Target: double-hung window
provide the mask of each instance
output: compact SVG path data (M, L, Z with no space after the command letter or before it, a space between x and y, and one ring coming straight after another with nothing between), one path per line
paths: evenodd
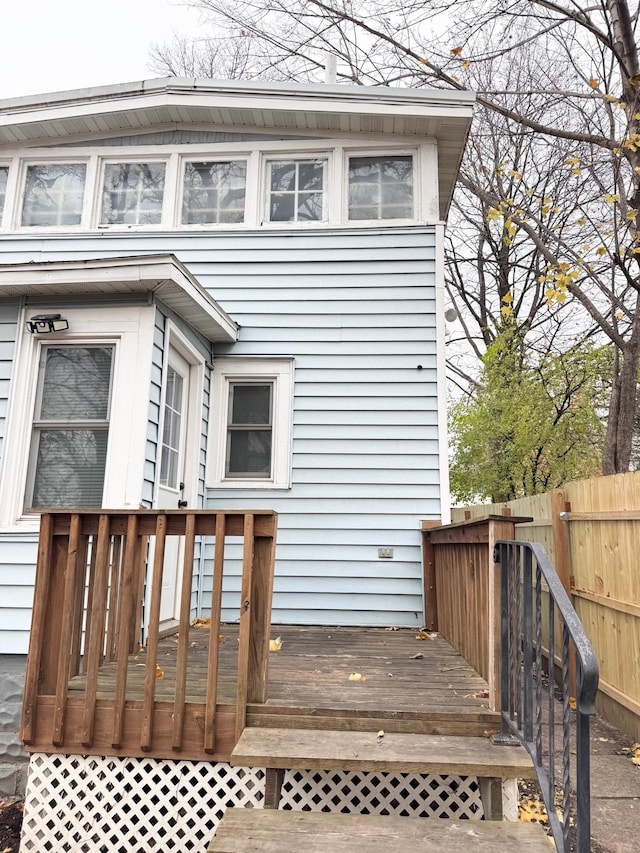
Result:
M0 220L1 222L4 209L6 195L6 191L9 171L9 167L0 165Z
M101 211L101 224L106 225L122 224L127 225L152 225L161 223L165 184L166 163L162 162L126 162L105 164Z
M66 344L42 346L41 352L24 508L96 508L102 505L108 437L114 346Z
M268 161L268 221L273 222L286 222L325 221L327 217L327 159L301 159L299 160L288 160Z
M390 155L386 156L358 156L349 158L348 179L348 212L349 220L377 220L410 219L414 216L413 187L413 157L409 155Z
M21 219L21 226L26 227L43 226L47 227L79 225L81 221L86 177L86 163L54 163L28 165L26 172Z
M293 364L292 359L247 359L238 357L215 359L213 376L212 399L219 401L217 414L212 423L211 447L208 459L207 484L212 487L263 488L285 488L289 486L290 476Z

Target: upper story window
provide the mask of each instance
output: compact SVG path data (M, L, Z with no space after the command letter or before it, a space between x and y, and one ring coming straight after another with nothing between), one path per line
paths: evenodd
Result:
M270 222L324 221L326 217L326 181L327 159L315 159L313 160L294 160L270 161L268 165L269 183L268 218Z
M0 166L0 218L1 220L4 208L6 194L6 190L9 171L9 166Z
M26 227L41 226L77 225L81 223L86 176L86 163L54 163L50 164L28 165L26 172L21 221L21 225Z
M349 220L374 220L413 219L413 156L349 157Z
M244 221L247 161L230 161L228 162L189 162L185 163L182 211L182 224L210 224L239 223Z
M165 181L166 164L162 162L128 162L124 163L109 163L105 165L103 190L101 224L152 225L161 223Z
M25 502L25 508L96 508L102 505L108 437L113 347L69 344L42 347L38 379Z

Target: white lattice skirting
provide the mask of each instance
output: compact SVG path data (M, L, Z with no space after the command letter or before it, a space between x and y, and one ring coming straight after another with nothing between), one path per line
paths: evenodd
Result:
M234 768L224 763L216 763L127 758L105 758L34 754L30 761L20 853L58 853L65 850L74 853L137 853L179 851L204 852L227 806L262 807L264 795L264 771L259 768ZM421 816L481 818L482 811L476 778L422 776L413 774L315 772L286 772L281 799L281 808Z

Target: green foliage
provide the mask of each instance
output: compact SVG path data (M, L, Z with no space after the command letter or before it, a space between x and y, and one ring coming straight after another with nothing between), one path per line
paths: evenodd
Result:
M483 371L475 395L453 404L450 416L450 440L455 451L450 471L452 496L459 501L469 502L479 498L499 502L547 491L571 480L590 477L600 473L604 429L601 404L606 398L607 377L612 373L609 349L582 345L560 354L546 353L540 360L527 350L517 332L508 326L502 330L483 358Z

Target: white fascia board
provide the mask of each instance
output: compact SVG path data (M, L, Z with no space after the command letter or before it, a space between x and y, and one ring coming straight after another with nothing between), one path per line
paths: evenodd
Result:
M83 261L54 261L0 266L0 296L8 297L33 295L50 296L101 292L109 294L140 292L151 292L210 341L231 342L237 340L238 326L215 301L183 265L171 254L122 258L94 259Z

